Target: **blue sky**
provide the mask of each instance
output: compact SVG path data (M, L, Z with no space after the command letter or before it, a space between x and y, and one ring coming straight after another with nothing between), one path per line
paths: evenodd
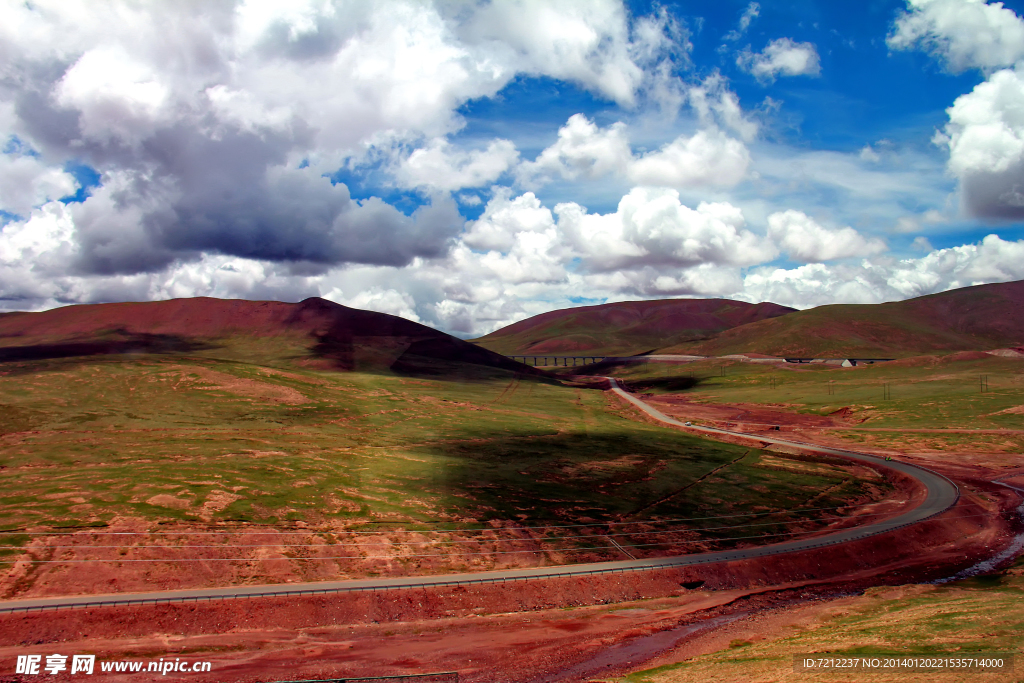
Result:
M0 307L32 311L72 303L199 296L292 300L313 296L408 317L463 336L475 336L539 312L583 303L669 297L725 297L798 306L900 299L967 285L1024 278L1024 3L963 0L672 3L508 0L486 3L304 1L285 3L246 1L205 6L202 13L154 5L8 1L0 37L7 59L0 85Z

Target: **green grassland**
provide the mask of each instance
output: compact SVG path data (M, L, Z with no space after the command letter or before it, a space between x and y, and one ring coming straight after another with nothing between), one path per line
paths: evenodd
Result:
M1024 652L1024 561L1018 561L1016 566L998 574L939 586L915 586L904 589L871 588L866 595L839 609L828 620L790 628L765 641L735 640L728 649L682 663L639 672L621 679L623 683L670 683L728 681L764 682L798 680L829 682L857 680L872 681L994 681L1015 683L1021 680L1021 657ZM902 673L851 671L793 673L793 655L824 653L853 658L876 653L907 657L928 656L944 653L968 656L974 653L1015 653L1015 673L907 672Z
M341 372L311 365L284 341L268 340L237 347L222 343L200 353L81 357L0 364L0 515L8 555L29 537L16 531L103 525L117 519L143 520L148 524L301 524L353 528L476 528L498 519L529 525L672 519L837 506L868 491L867 485L832 464L788 468L764 465L762 451L708 441L635 420L604 392L570 387L493 368L434 362L429 372L405 375L379 369L387 348L361 349L356 372ZM740 538L784 532L791 517L773 517L756 527L692 533L687 538ZM633 540L656 550L663 538ZM706 521L673 526L703 528Z
M848 368L826 365L777 366L728 360L707 360L684 365L656 362L628 364L604 370L624 379L634 390L654 394L680 394L697 403L757 404L802 413L829 415L843 410L851 430L841 435L853 439L864 438L857 429L946 429L973 430L1024 429L1024 360L973 354L964 356L928 357ZM975 442L978 438L1001 441L1018 437L1001 435L945 434L950 444Z

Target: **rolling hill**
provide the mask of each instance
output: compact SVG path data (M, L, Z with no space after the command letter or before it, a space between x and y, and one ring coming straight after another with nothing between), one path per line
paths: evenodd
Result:
M504 354L557 354L632 355L680 343L707 339L731 328L792 313L794 309L770 303L753 304L723 299L672 299L634 302L622 302L552 311L513 324L473 341L483 347Z
M266 301L226 300L201 297L153 302L76 305L35 313L10 313L0 316L0 362L25 361L129 353L215 353L228 357L251 355L286 358L307 364L344 370L386 368L401 372L446 372L452 364L466 364L532 373L537 371L497 354L428 327L396 316L346 307L317 297L297 303Z
M967 287L899 302L876 304L836 304L800 311L770 303L751 304L727 300L669 300L626 302L552 311L510 325L474 341L482 347L505 354L563 354L624 355L657 352L716 356L744 353L797 357L904 357L925 354L1024 346L1024 280Z
M972 350L986 350L1024 345L1024 281L973 286L897 302L857 305L828 305L793 313L780 318L759 321L724 331L713 339L696 344L681 344L666 348L663 352L689 352L712 355L752 352L781 356L820 357L907 357L917 355Z

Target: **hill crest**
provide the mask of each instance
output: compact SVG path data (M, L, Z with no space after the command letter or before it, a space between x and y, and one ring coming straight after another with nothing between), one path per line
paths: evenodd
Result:
M507 354L566 354L580 352L609 355L626 355L639 353L681 342L706 339L728 329L756 321L786 315L796 310L771 303L754 304L726 299L667 299L647 301L619 302L551 311L512 324L473 341L486 348Z
M353 370L356 355L389 359L391 369L412 371L421 360L489 366L517 372L538 372L531 368L427 326L392 315L352 308L316 297L297 303L201 297L160 301L75 305L33 313L23 312L0 316L0 361L28 360L135 352L188 352L214 348L228 338L284 338L300 349L338 369Z

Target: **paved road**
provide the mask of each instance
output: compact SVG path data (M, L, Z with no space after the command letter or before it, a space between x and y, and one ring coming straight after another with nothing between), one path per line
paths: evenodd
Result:
M856 540L883 533L925 520L951 507L958 500L959 490L950 480L929 470L898 461L887 461L872 455L766 437L756 437L714 428L689 426L663 414L622 389L614 378L609 378L612 390L654 418L668 424L710 434L725 434L749 439L754 442L786 445L829 454L898 471L918 480L928 489L926 499L914 509L880 522L815 537L750 548L670 557L626 560L561 566L420 577L381 578L327 582L151 592L147 593L46 598L0 602L0 613L103 606L200 601L233 598L288 596L411 588L510 582L540 578L580 576L698 565L753 558L823 547Z

